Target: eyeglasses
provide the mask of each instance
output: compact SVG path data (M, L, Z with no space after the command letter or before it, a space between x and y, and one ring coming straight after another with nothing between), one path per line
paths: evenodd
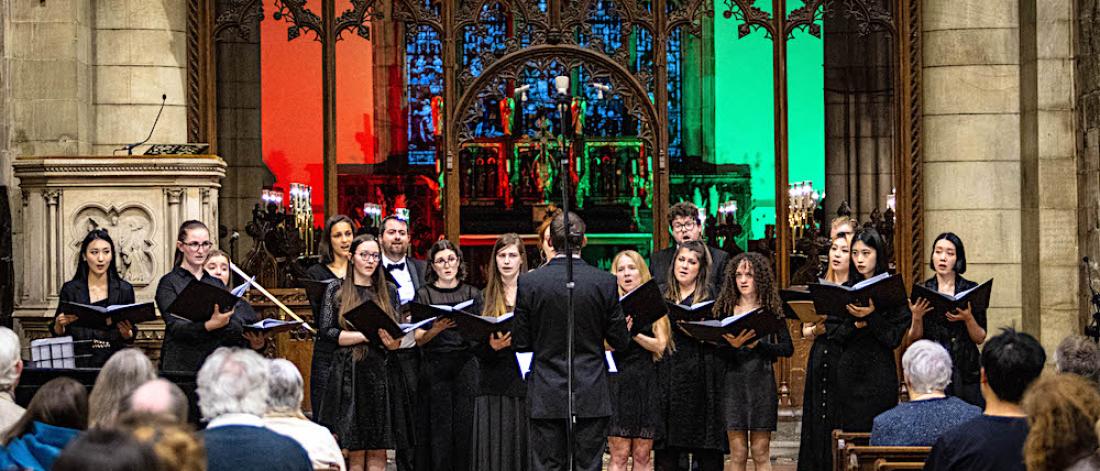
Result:
M459 261L456 257L451 257L444 259L437 259L432 262L436 265L439 266L457 265Z
M693 221L682 223L673 223L672 227L674 231L685 231L694 229L696 227L696 223Z
M193 251L201 249L208 250L213 247L213 243L209 241L200 242L195 241L187 243L183 243L184 246Z
M366 261L379 261L381 257L380 252L359 252L354 255L361 260Z

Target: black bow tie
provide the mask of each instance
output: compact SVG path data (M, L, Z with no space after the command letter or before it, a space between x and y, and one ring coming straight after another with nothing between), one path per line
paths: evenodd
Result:
M387 272L391 272L395 270L402 271L406 270L405 269L406 265L405 261L400 263L397 263L386 266L386 268Z

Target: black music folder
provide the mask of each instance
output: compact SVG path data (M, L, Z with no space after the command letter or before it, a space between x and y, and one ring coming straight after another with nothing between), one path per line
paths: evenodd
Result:
M848 315L847 304L853 304L863 306L868 306L868 300L873 300L876 310L895 308L909 303L906 294L901 275L884 273L855 284L850 287L825 282L809 284L809 287L816 313L827 315Z
M446 316L459 312L473 315L464 309L470 307L474 302L473 298L454 305L442 305L426 304L413 301L408 303L412 321L420 321L425 319Z
M316 280L304 278L300 278L296 280L307 293L307 298L312 299L322 299L329 284L336 279L334 278L323 280Z
M779 290L780 297L783 302L783 310L786 317L793 320L798 320L805 323L815 323L822 320L822 316L816 313L816 309L814 305L812 296L807 285L795 285L784 289Z
M296 330L304 324L300 321L286 321L275 319L267 318L251 324L247 324L243 326L244 331L249 332L258 332L266 335L268 334L272 335Z
M214 307L217 306L220 312L226 312L234 307L240 299L229 291L217 286L193 278L166 310L168 314L175 315L194 322L205 322L211 318Z
M785 321L774 314L758 308L751 311L719 320L713 320L682 322L678 324L687 334L699 340L717 342L724 342L723 335L727 334L738 335L745 331L754 330L756 334L750 342L761 337L777 333L786 328Z
M982 311L988 309L993 281L991 279L973 288L959 293L953 296L929 289L922 284L914 285L911 298L914 303L920 298L927 299L932 309L925 317L934 316L941 319L947 312L951 312L961 308L965 308L969 302L972 311Z
M625 295L619 300L624 314L633 317L631 334L635 335L641 332L663 317L669 314L669 309L655 279L651 279Z
M710 300L694 304L687 306L667 301L665 303L668 309L668 313L670 320L679 322L682 321L697 321L706 320L710 318L714 300Z
M157 318L153 302L118 305L103 307L72 302L60 302L59 309L61 313L76 315L78 319L73 325L81 327L104 330L111 328L119 322L128 321L135 325L142 322L153 321Z
M344 314L344 318L357 330L363 333L370 342L382 347L383 343L378 333L379 329L384 329L393 339L399 339L415 329L429 326L435 319L434 317L410 324L400 324L395 321L380 307L373 300L366 300Z

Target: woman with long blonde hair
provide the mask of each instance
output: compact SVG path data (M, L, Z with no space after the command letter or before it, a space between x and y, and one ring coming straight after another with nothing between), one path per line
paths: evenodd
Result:
M474 350L479 360L479 389L474 401L474 429L472 461L475 469L489 471L525 471L528 467L528 455L526 386L518 370L510 333L497 333L480 342ZM511 314L515 305L518 277L527 271L526 249L520 235L509 233L499 237L494 245L487 272L488 281L483 294L483 316L498 317Z
M1024 396L1021 404L1026 413L1029 428L1024 446L1024 461L1029 471L1059 471L1069 469L1098 469L1100 459L1097 455L1098 440L1096 426L1100 416L1100 394L1094 384L1076 375L1063 373L1043 376L1031 384Z
M123 401L134 389L148 381L156 378L156 369L148 358L141 350L134 348L127 348L117 352L108 359L97 377L88 399L89 405L89 427L113 427Z
M374 344L346 320L345 315L363 302L374 302L396 322L399 296L394 285L386 281L381 264L381 248L377 239L369 234L355 237L349 249L353 261L344 283L335 280L329 284L323 299L317 334L338 345L332 359L331 372L315 417L335 434L341 447L349 451L348 470L385 470L387 449L407 448L407 440L412 437L406 410L402 406L406 401L394 395L387 364L391 351L416 344L412 334L400 339L393 339L383 329L378 332L384 345Z
M609 425L610 471L626 471L628 460L633 459L633 471L652 470L651 453L654 439L659 421L659 392L656 362L660 360L671 347L671 326L667 315L635 336L627 349L612 352L620 373L609 377L610 396L612 401L612 414ZM641 255L634 250L625 250L616 255L612 263L612 273L616 276L620 296L626 295L651 279L651 274ZM628 325L633 325L632 313L625 312Z

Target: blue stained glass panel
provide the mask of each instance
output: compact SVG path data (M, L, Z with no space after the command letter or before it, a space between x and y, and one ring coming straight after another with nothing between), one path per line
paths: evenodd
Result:
M437 143L432 118L431 103L432 97L443 95L443 74L442 47L439 35L435 30L427 26L407 28L406 41L406 76L408 161L412 165L434 165Z

